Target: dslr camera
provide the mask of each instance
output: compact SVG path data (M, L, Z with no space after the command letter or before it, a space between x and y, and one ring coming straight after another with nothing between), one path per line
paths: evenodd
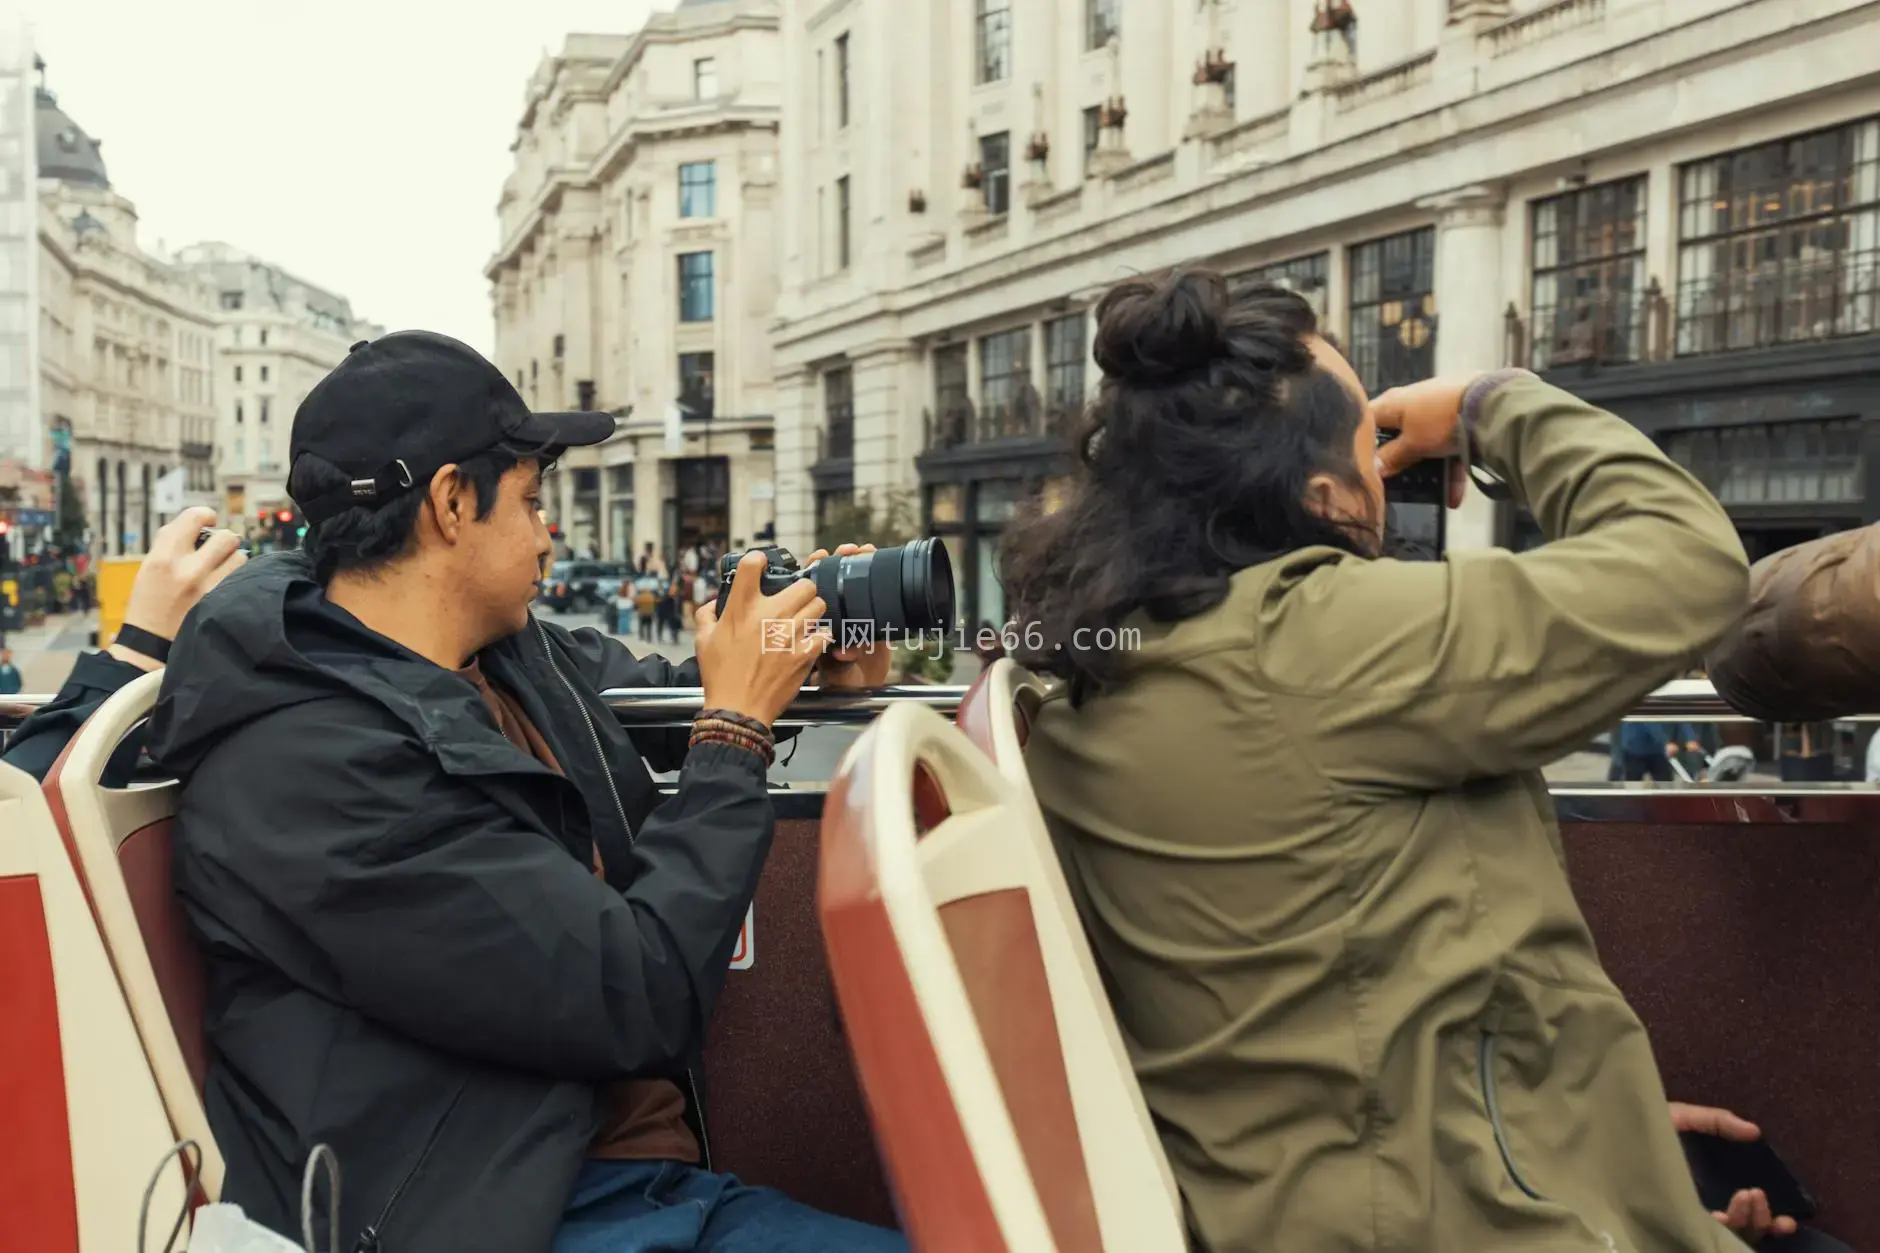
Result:
M1446 508L1450 458L1425 458L1385 482L1386 496L1390 504L1433 505ZM1398 437L1398 432L1378 430L1378 446L1380 450L1387 444Z
M878 637L945 631L955 622L955 588L947 549L938 539L930 538L897 547L820 559L805 567L787 550L776 545L759 549L768 561L759 586L764 596L775 595L798 580L812 580L824 602L833 634L838 641L845 639L844 625L869 621ZM722 614L728 601L739 561L746 553L726 553L721 559L717 611Z

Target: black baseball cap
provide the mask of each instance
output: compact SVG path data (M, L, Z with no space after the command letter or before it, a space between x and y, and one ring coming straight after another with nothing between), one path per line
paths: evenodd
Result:
M598 412L532 412L503 372L468 345L441 334L405 330L353 345L347 356L310 391L295 413L290 440L290 475L302 456L318 457L351 477L349 486L295 501L307 523L321 522L355 506L378 506L413 488L424 489L439 469L499 446L555 450L601 443L615 431L615 417Z

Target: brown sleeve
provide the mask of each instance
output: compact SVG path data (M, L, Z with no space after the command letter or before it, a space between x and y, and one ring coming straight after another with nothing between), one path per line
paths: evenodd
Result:
M1743 714L1773 722L1817 722L1880 709L1880 525L1835 534L1785 550L1757 562L1751 572L1750 607L1740 625L1711 650L1705 666L1723 700Z

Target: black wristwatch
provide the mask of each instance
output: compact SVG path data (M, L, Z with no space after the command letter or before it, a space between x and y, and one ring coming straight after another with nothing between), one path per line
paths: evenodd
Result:
M166 665L172 641L136 626L126 623L120 627L113 642Z

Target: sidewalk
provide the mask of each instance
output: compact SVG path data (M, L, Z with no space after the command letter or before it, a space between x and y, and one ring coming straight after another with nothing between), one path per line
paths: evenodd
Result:
M80 652L90 647L90 634L96 627L95 613L50 614L40 627L6 632L5 642L22 674L24 692L49 694L57 691L65 682Z

